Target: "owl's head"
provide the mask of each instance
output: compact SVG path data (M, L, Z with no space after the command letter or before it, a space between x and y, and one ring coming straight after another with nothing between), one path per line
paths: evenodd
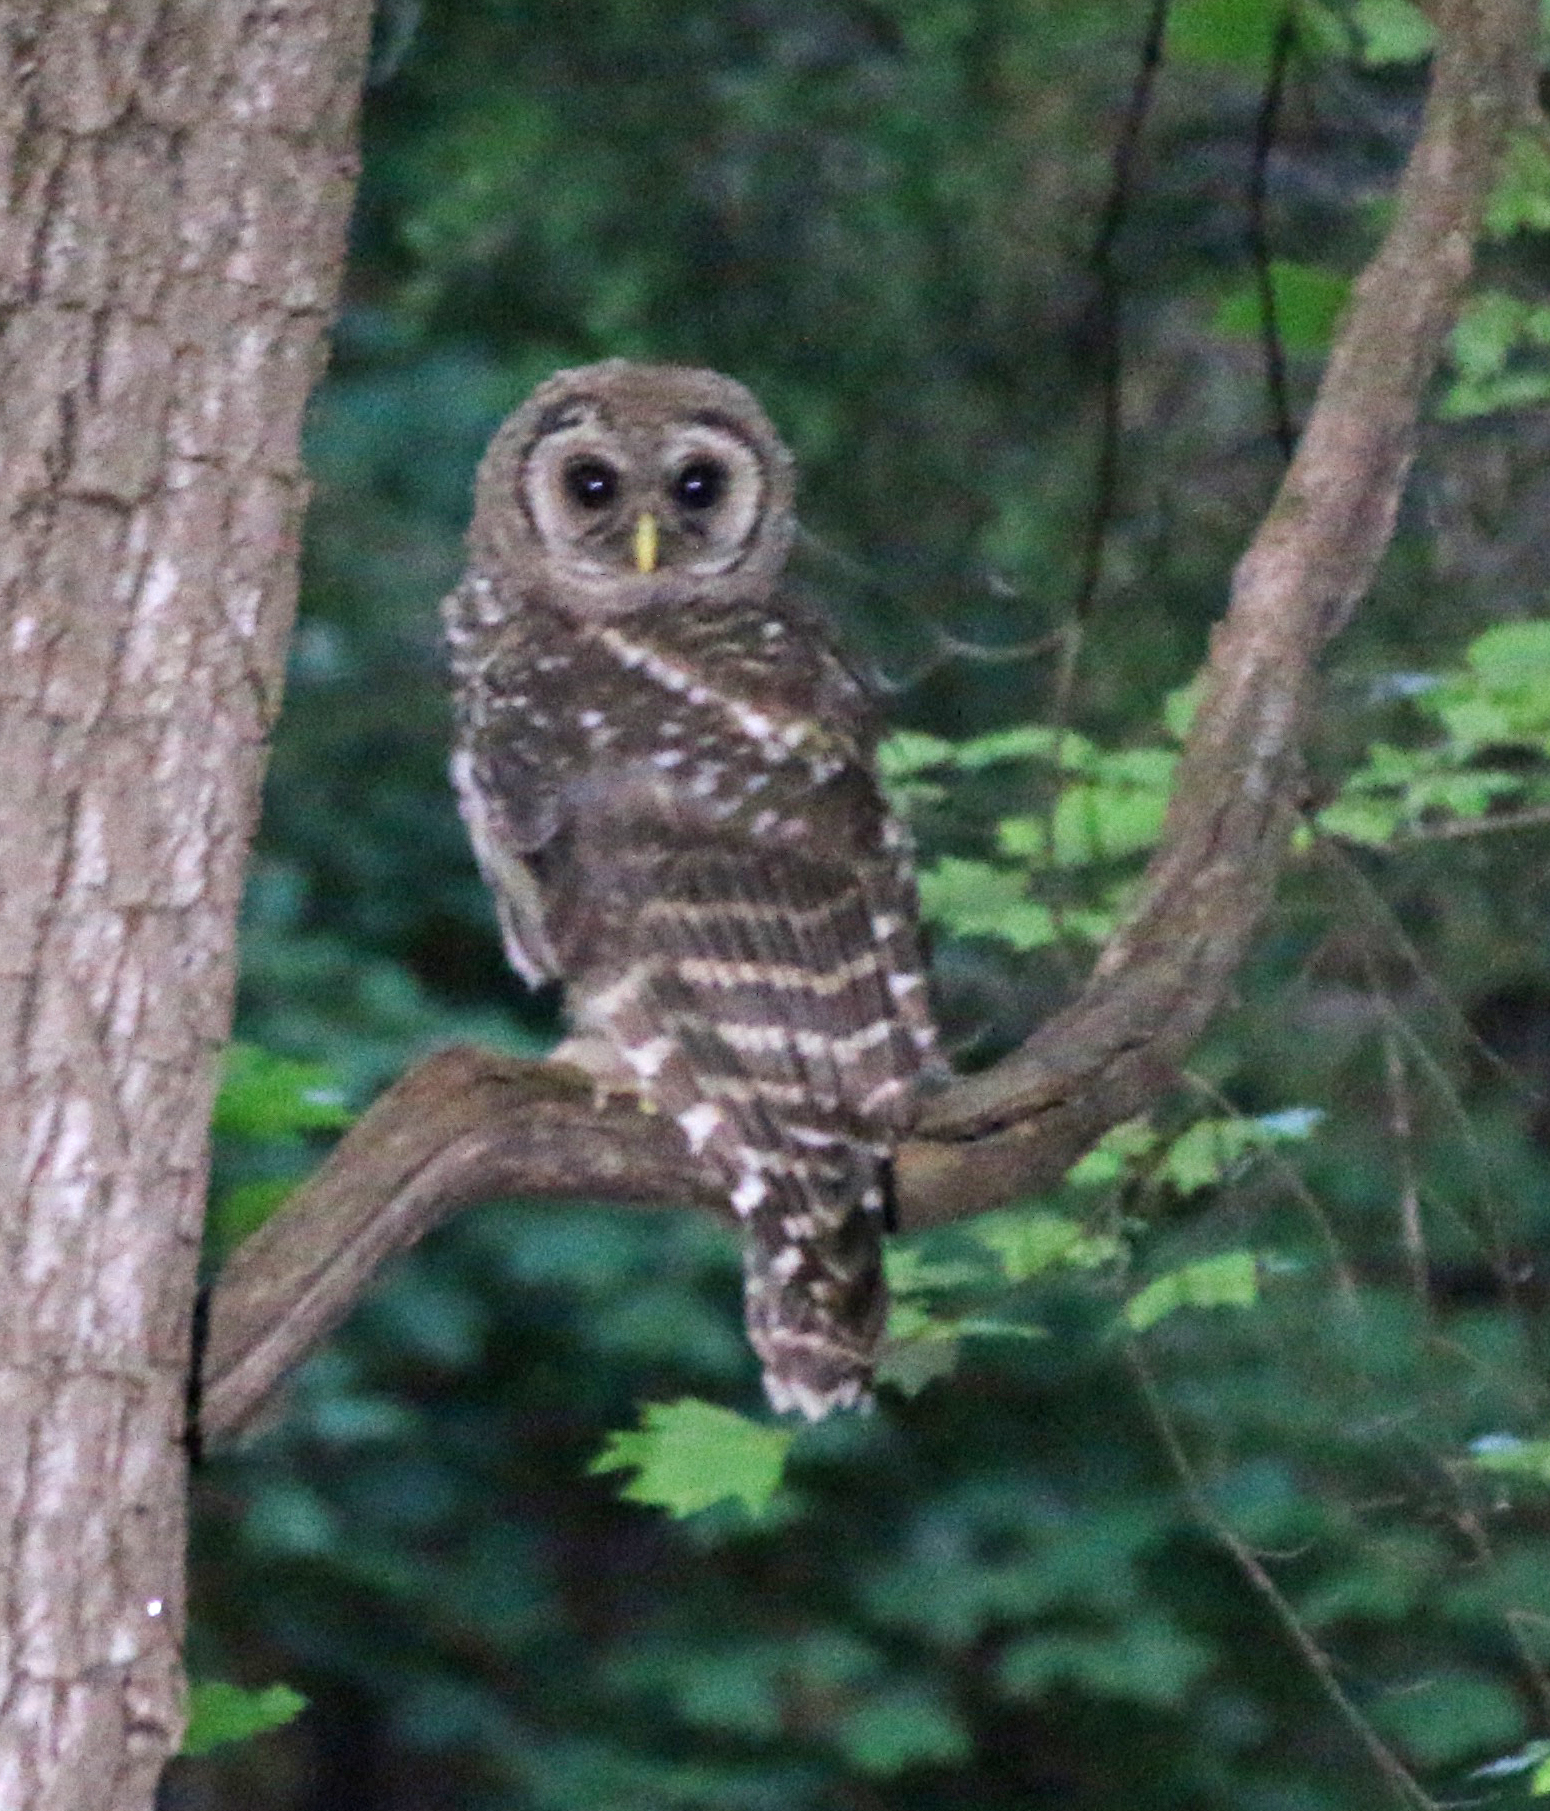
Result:
M520 582L540 582L557 603L614 612L771 581L785 562L792 536L793 471L791 457L755 399L741 384L711 371L615 360L558 373L538 388L497 434L479 472L472 542L475 561L514 572Z

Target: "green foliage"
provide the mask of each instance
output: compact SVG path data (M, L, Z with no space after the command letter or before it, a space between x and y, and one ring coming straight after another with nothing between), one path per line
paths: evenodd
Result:
M1044 814L1003 816L993 827L998 861L948 854L921 869L922 913L957 937L989 937L1023 953L1068 940L1099 942L1113 929L1123 909L1124 891L1098 879L1114 864L1148 852L1160 839L1178 756L1172 747L1148 744L1107 752L1083 737L1029 726L957 743L910 733L885 744L885 771L902 806L926 816L948 786L920 790L923 777L975 774L993 763L1031 761L1047 770L1041 786L1056 792ZM1316 820L1320 829L1347 842L1382 848L1448 820L1486 819L1497 807L1550 807L1550 623L1502 623L1482 633L1467 648L1463 665L1438 674L1404 676L1403 690L1426 737L1407 747L1376 739ZM1088 889L1061 908L1029 895L1030 882L1053 870L1085 877ZM1174 737L1187 733L1189 712L1174 707L1167 727Z
M1478 1470L1542 1486L1550 1486L1550 1440L1525 1440L1510 1436L1495 1436L1481 1439L1474 1444L1471 1455L1473 1463Z
M1169 10L1167 47L1170 54L1188 61L1260 74L1267 68L1282 20L1291 19L1307 44L1335 55L1351 54L1368 67L1415 63L1430 54L1436 33L1422 10L1408 0L1306 0L1300 5L1293 0L1178 0Z
M644 1408L639 1430L614 1432L588 1469L595 1474L634 1469L637 1475L620 1490L625 1499L664 1508L675 1517L688 1516L729 1498L739 1500L753 1516L765 1512L780 1484L785 1461L794 1435L789 1429L760 1425L724 1408L691 1398L668 1404L649 1404Z
M1416 62L1430 54L1436 42L1436 30L1420 7L1407 0L1356 0L1348 13L1359 37L1363 62L1375 67Z
M1518 232L1550 232L1550 138L1542 127L1521 127L1513 132L1483 226L1490 239L1506 239Z
M1071 1632L1013 1643L1007 1650L1000 1665L1000 1680L1011 1696L1041 1699L1063 1685L1097 1696L1158 1708L1180 1707L1215 1662L1213 1648L1163 1619L1142 1619L1127 1629L1125 1642L1116 1644L1111 1635Z
M1550 802L1550 773L1544 762L1550 754L1550 623L1525 622L1500 624L1479 636L1467 649L1464 667L1410 685L1414 712L1432 732L1432 740L1410 749L1375 741L1364 764L1347 776L1340 798L1320 812L1320 827L1347 840L1380 846L1446 819L1485 818L1499 804L1521 808Z
M288 1724L306 1707L307 1698L290 1687L279 1683L262 1689L248 1689L224 1681L195 1682L189 1690L188 1721L181 1752L186 1755L202 1755L223 1744L241 1742Z
M1182 1308L1253 1307L1259 1297L1259 1264L1253 1252L1232 1251L1192 1263L1154 1279L1125 1305L1124 1320L1133 1333L1144 1332Z
M1450 357L1456 376L1438 409L1444 419L1461 420L1509 409L1541 405L1550 394L1550 366L1543 355L1550 346L1550 307L1500 290L1485 290L1472 297L1462 312L1449 341Z
M1268 65L1272 47L1286 8L1282 0L1180 0L1169 9L1166 48L1171 56L1211 65L1221 65L1258 72Z
M324 1065L276 1056L250 1044L238 1043L230 1048L212 1119L216 1135L274 1140L311 1131L341 1129L351 1120L338 1084Z
M1115 1236L1089 1233L1078 1222L1059 1215L1027 1210L983 1215L975 1221L971 1231L975 1240L993 1253L1003 1278L1010 1284L1026 1283L1059 1265L1068 1265L1080 1270L1093 1270L1117 1261L1123 1248Z
M1271 262L1270 275L1276 333L1286 351L1293 353L1314 353L1327 350L1350 293L1350 278L1315 266L1279 259ZM1235 338L1257 341L1263 330L1262 301L1257 283L1246 279L1219 299L1214 323L1218 330Z

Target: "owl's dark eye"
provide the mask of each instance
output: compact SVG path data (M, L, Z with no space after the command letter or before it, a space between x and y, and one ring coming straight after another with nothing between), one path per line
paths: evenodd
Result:
M587 510L601 510L613 502L618 492L619 478L617 471L603 460L592 458L578 458L564 467L563 480L567 493L576 504Z
M687 463L672 481L672 494L676 502L685 508L698 511L714 507L721 499L726 488L727 474L724 466L712 459L700 458Z

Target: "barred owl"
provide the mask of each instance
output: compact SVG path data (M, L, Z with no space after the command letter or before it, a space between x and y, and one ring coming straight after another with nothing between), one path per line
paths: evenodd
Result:
M741 385L712 372L615 360L555 375L496 434L478 477L467 574L442 607L456 683L455 789L516 970L531 985L562 978L573 1039L561 1050L607 1080L624 1079L676 1126L722 1185L745 1234L745 1317L772 1406L818 1418L834 1407L867 1403L887 1307L881 1257L892 1151L909 1125L917 1081L938 1059L923 977L909 844L880 795L873 759L879 729L868 693L784 577L793 531L793 462L757 403Z

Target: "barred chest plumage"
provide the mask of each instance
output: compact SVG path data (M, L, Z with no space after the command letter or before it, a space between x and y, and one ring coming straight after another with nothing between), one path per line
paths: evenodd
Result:
M516 779L518 767L546 789L629 785L645 810L673 822L795 847L821 835L882 834L880 802L844 782L855 766L871 762L877 737L863 686L828 649L815 649L799 625L766 605L738 603L703 615L579 624L540 600L511 599L495 634L477 624L455 632L466 700L477 713L469 727L488 748L490 771Z

